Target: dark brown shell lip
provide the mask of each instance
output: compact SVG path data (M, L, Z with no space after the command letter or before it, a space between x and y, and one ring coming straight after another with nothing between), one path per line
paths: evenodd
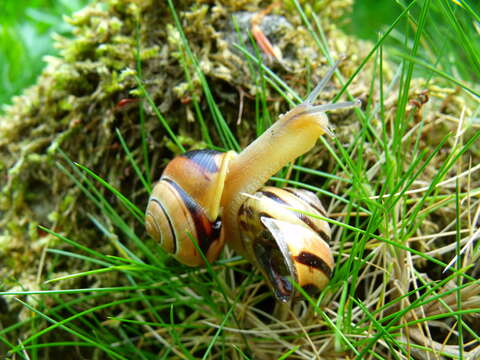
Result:
M272 286L274 294L280 301L285 303L291 298L294 291L293 286L290 280L291 274L288 264L285 260L280 250L275 245L271 243L272 239L269 242L258 240L253 243L254 253L260 266L263 270Z

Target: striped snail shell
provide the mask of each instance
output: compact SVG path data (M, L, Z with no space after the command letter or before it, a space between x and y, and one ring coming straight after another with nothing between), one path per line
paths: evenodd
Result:
M235 152L229 152L223 153L211 150L197 150L184 153L170 161L152 192L148 204L146 212L146 230L151 237L160 242L162 247L179 261L190 266L198 266L204 263L203 259L192 240L193 238L198 242L198 246L210 262L214 261L218 256L224 245L224 232L221 220L219 216L221 195L223 191L228 165Z
M314 216L326 217L325 211L319 199L311 192L306 190L289 188L264 187L245 201L240 208L238 218L241 237L248 255L257 265L264 275L276 298L282 302L287 302L297 297L298 293L291 281L294 281L308 293L313 294L324 288L328 282L334 267L333 258L328 243L330 239L330 228L327 222Z

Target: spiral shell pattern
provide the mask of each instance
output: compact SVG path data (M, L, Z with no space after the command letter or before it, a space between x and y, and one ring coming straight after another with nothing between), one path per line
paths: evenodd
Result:
M220 215L220 200L228 164L234 153L230 152L225 153L209 150L187 152L174 158L167 166L158 182L155 186L150 197L146 212L146 228L149 235L158 241L163 248L181 262L190 266L196 266L204 264L203 257L199 254L198 247L209 261L215 261L224 245L224 237ZM195 246L194 240L199 245Z

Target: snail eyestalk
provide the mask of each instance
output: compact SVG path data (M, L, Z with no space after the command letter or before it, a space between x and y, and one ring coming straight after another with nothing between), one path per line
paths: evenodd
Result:
M304 104L312 104L318 96L323 89L327 83L331 78L338 67L339 63L344 59L342 58L338 60L337 60L333 66L331 67L327 73L321 80L314 89L304 101Z

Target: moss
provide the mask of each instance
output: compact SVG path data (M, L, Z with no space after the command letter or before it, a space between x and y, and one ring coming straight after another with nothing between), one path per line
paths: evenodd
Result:
M47 66L35 85L16 98L0 120L0 161L2 172L0 201L2 242L1 255L7 257L12 247L27 249L40 238L34 229L36 224L41 224L88 244L93 225L85 217L86 212L97 213L90 202L79 196L80 191L55 164L63 159L57 150L63 150L68 157L95 171L142 207L146 196L138 181L124 174L129 165L118 145L115 128L126 136L130 149L140 149L138 104L120 111L116 107L119 101L133 97L138 93L135 78L137 42L138 37L143 79L151 96L186 146L200 147L198 125L184 120L192 118L189 106L179 106L183 98L192 95L181 66L180 38L167 7L147 1L111 1L90 6L66 19L74 28L75 38L68 39L57 36L55 41L62 57L46 57ZM212 89L214 96L232 127L237 115L238 87L253 96L257 90L248 68L248 63L232 45L238 37L231 19L232 14L247 19L239 23L244 31L254 13L263 8L254 2L202 2L185 1L176 4L186 34ZM301 88L309 80L305 65L309 64L315 73L323 73L325 59L316 55L315 47L305 28L301 27L301 19L286 7L277 7L264 20L262 28L283 50L285 67L272 64L282 75L291 74L293 85ZM149 149L153 154L154 179L171 154L169 142L152 111L147 105L146 127L149 133ZM21 277L27 267L33 269L31 262L21 262L7 272L14 277ZM237 134L241 138L249 139L251 130L248 121L244 121ZM198 77L193 77L194 91L205 108L203 94ZM332 38L350 41L331 25ZM273 109L280 112L288 107L278 99ZM348 9L350 2L346 1L336 7L338 13ZM249 119L252 106L247 104L244 118ZM30 257L35 258L40 254L32 252ZM245 35L241 41L249 43ZM353 85L351 91L358 94ZM347 62L344 67L354 65Z

